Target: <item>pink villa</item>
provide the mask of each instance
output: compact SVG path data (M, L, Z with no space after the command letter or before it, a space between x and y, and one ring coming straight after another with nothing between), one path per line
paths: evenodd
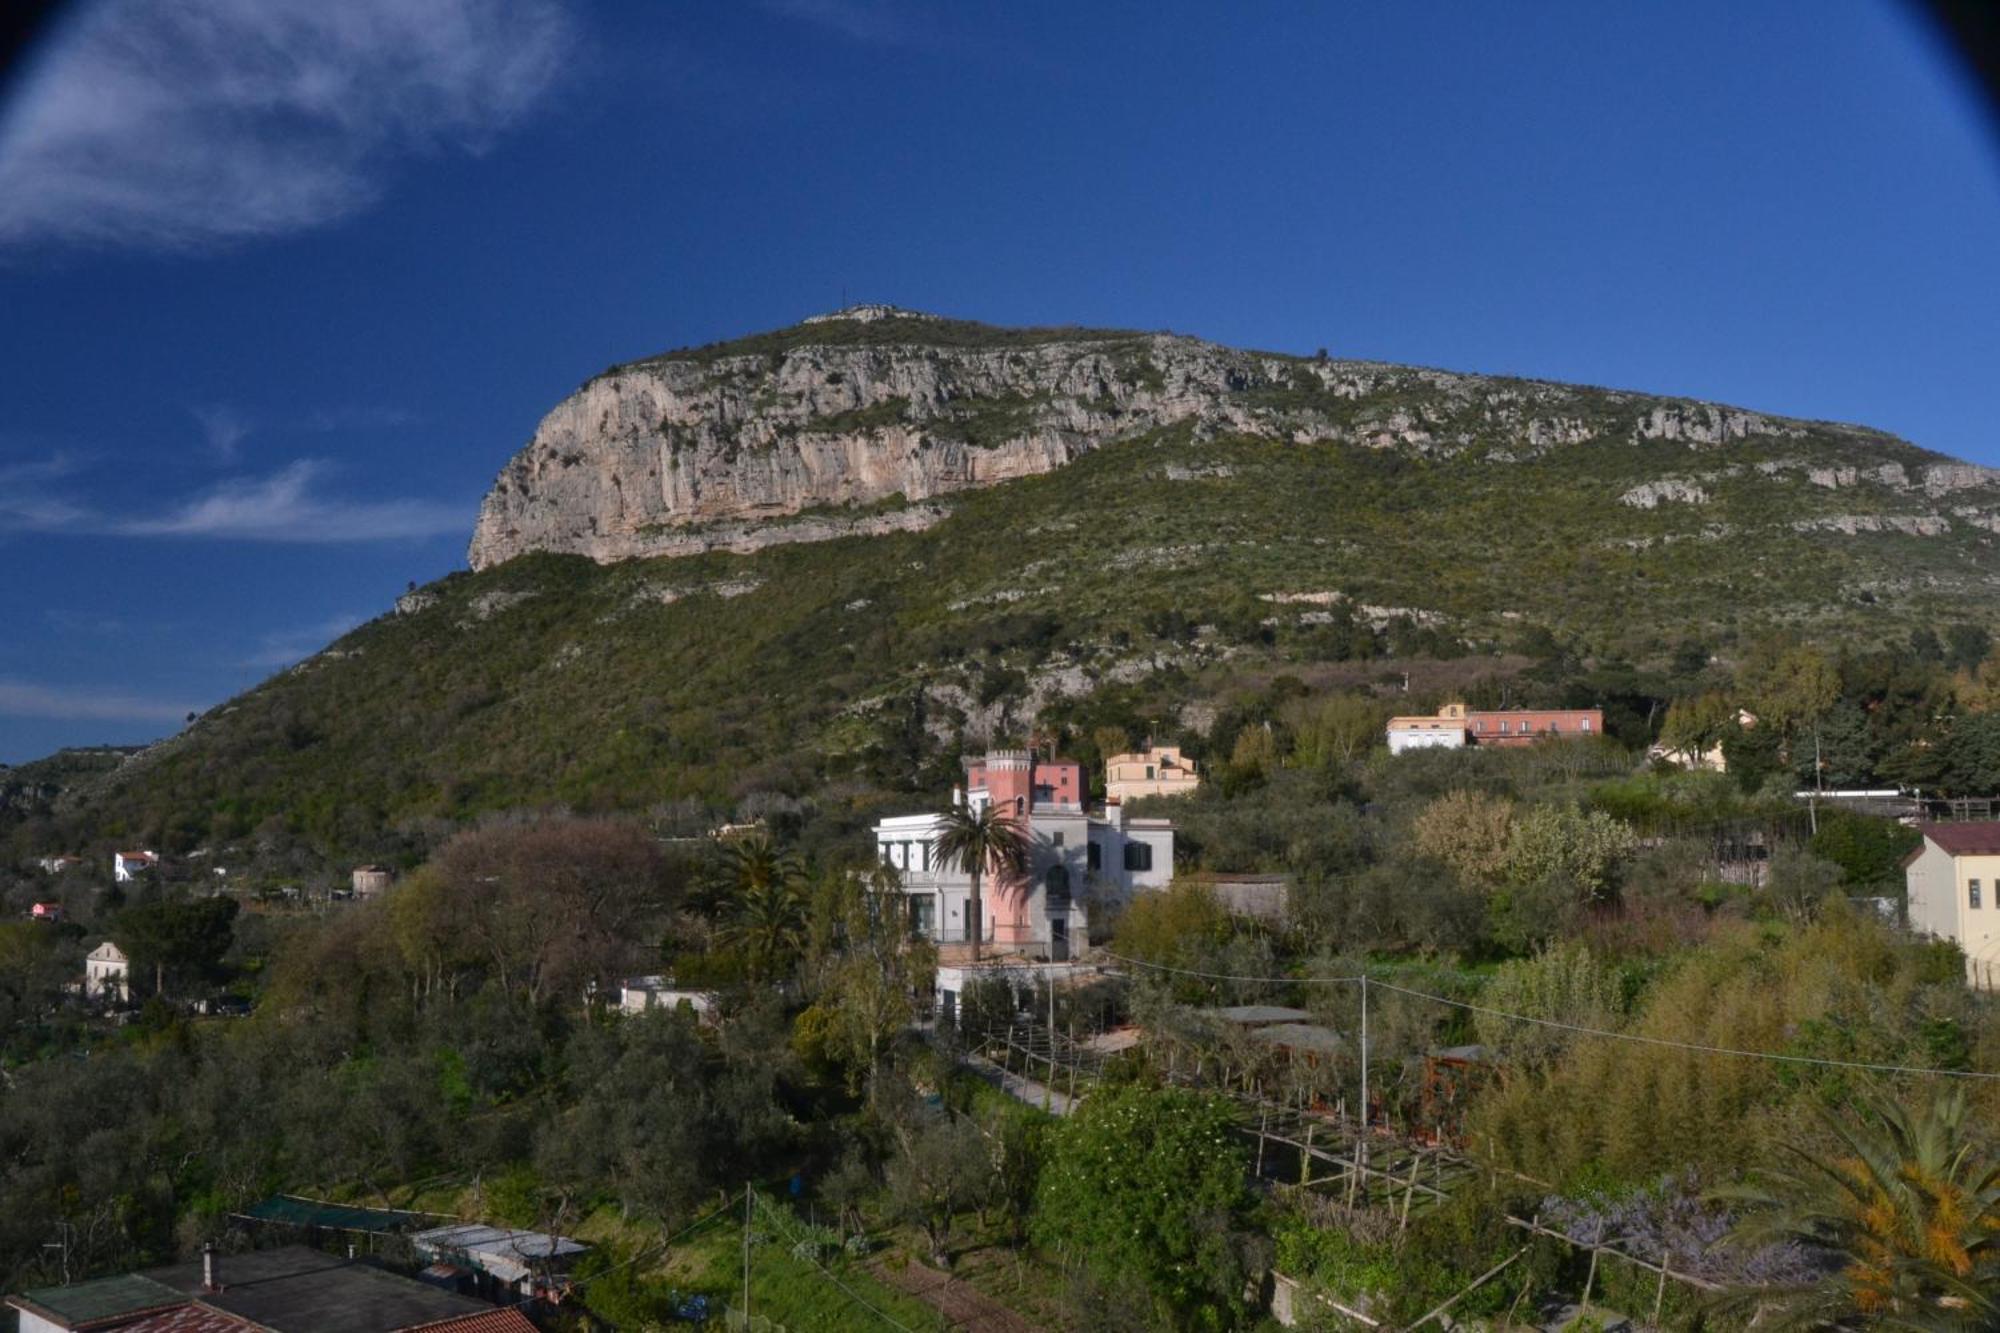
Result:
M1062 962L1087 939L1089 906L1121 901L1138 890L1164 887L1172 879L1174 826L1165 819L1128 819L1117 801L1094 813L1087 809L1084 767L1074 761L1039 758L1028 750L995 750L965 761L965 785L952 799L976 809L995 804L1015 818L1031 843L1026 875L982 877L983 939L997 950ZM874 827L880 860L898 871L914 929L946 946L968 944L970 877L960 866L946 864L934 847L944 818L937 813L886 818Z

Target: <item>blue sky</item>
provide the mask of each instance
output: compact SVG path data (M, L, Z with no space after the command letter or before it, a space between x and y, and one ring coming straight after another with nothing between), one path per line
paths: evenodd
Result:
M1234 343L1627 386L1876 425L1956 456L2000 466L2000 144L1946 55L1903 8L1848 0L1727 4L921 5L842 0L568 6L553 0L115 0L76 8L9 87L0 138L0 763L70 744L150 739L387 608L404 586L459 568L478 496L548 407L605 364L873 299L999 322L1169 327Z

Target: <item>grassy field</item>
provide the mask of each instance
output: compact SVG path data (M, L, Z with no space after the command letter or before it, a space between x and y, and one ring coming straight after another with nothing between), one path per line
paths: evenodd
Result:
M793 1254L780 1229L762 1221L753 1230L750 1273L750 1303L752 1314L791 1330L827 1330L837 1333L873 1333L899 1326L914 1330L941 1330L946 1326L927 1305L877 1281L855 1260L831 1257L818 1264ZM741 1303L743 1287L742 1219L732 1216L705 1228L672 1251L666 1263L648 1275L654 1283L667 1285L685 1294L706 1296L715 1312Z

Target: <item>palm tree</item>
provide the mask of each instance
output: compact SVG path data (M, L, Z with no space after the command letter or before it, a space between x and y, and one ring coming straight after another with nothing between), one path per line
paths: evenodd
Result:
M1963 1089L1953 1089L1914 1109L1887 1097L1865 1099L1859 1125L1828 1114L1825 1121L1837 1148L1825 1158L1786 1142L1787 1163L1764 1171L1750 1184L1716 1191L1717 1197L1745 1208L1731 1235L1746 1243L1792 1242L1829 1255L1833 1263L1820 1281L1731 1293L1729 1305L1778 1315L1787 1326L1806 1328L1873 1327L1912 1330L1989 1330L2000 1326L2000 1158L1970 1129Z
M968 903L968 926L972 943L972 960L979 961L983 929L981 889L983 875L989 867L1002 876L1023 874L1029 859L1029 841L1020 824L990 801L976 809L964 803L954 807L944 815L935 847L942 864L957 866L971 877L971 891Z
M807 901L802 889L803 869L795 855L779 850L767 837L752 837L733 842L726 848L718 886L726 896L725 910L730 915L722 931L726 941L746 951L754 974L765 977L780 960L796 955L805 942L808 918Z
M762 979L771 976L783 963L796 958L805 945L808 925L807 900L796 879L783 879L760 884L739 900L735 917L723 927L724 940L745 951L752 976Z
M796 883L804 874L803 866L794 854L782 850L767 836L761 834L732 840L724 845L720 864L715 866L703 886L710 897L706 909L722 914L732 913L750 896L777 883Z

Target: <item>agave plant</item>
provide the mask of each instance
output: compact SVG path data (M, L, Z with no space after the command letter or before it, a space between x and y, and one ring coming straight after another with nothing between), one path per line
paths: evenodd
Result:
M1752 1245L1792 1239L1824 1252L1829 1260L1818 1280L1733 1291L1724 1304L1762 1312L1758 1327L1990 1330L2000 1326L2000 1159L1969 1123L1963 1090L1951 1090L1913 1108L1886 1096L1864 1100L1858 1122L1828 1114L1826 1124L1833 1149L1824 1155L1787 1143L1783 1160L1743 1185L1713 1192L1742 1210L1731 1239Z

